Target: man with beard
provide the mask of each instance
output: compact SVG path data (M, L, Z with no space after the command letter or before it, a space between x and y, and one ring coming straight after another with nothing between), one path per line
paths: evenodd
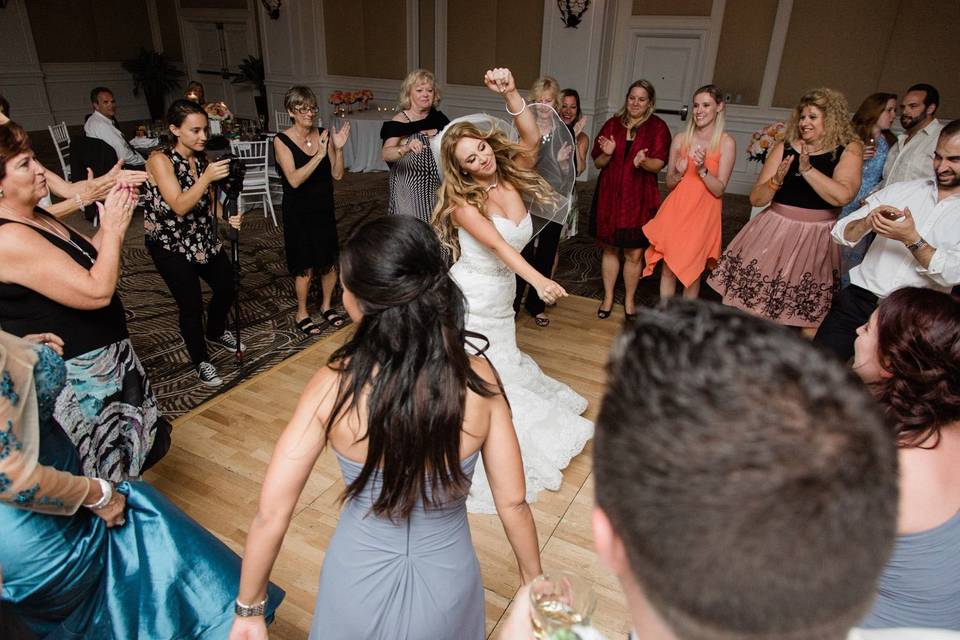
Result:
M829 349L845 360L851 357L858 328L865 324L881 299L902 286L926 287L948 292L960 282L960 120L954 120L941 128L933 153L932 167L935 177L895 183L869 196L864 206L838 222L832 230L833 239L841 245L853 246L867 233L876 231L876 237L868 250L862 263L850 270L850 284L837 295L815 338L815 342Z
M940 99L938 90L930 84L921 83L910 86L900 103L900 122L905 132L898 136L897 143L890 149L884 165L884 187L896 183L931 177L930 170L930 159L936 146L939 133L944 125L934 117L939 105Z

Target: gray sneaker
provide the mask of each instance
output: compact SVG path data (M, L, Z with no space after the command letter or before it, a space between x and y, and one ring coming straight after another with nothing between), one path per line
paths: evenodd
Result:
M201 383L206 386L215 387L222 385L223 381L219 376L215 367L210 362L201 362L197 367L197 374Z

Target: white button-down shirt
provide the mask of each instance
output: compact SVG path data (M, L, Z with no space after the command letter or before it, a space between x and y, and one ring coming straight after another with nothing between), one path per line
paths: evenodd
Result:
M869 248L862 263L850 270L850 281L882 298L900 288L911 286L930 288L947 292L960 282L960 193L938 201L938 188L935 180L927 179L893 184L869 196L864 206L837 222L832 229L833 239L839 244L852 247L857 243L844 240L845 229L852 222L866 217L873 209L882 204L901 209L909 207L918 233L935 251L928 266L924 268L902 242L885 237L878 234Z
M129 145L120 131L109 118L95 110L87 120L84 126L85 133L88 137L102 140L108 144L116 151L118 159L122 160L125 165L141 166L145 164L145 159Z
M888 186L899 182L903 182L934 177L932 161L939 135L945 124L934 118L930 123L917 133L908 141L906 133L900 134L895 145L889 151L884 166L884 186Z

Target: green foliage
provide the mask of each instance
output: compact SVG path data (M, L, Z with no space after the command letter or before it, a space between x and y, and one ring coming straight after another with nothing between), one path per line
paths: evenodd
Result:
M132 75L134 82L133 94L138 95L141 90L148 95L165 96L179 86L180 80L184 75L183 71L164 55L155 51L141 48L136 58L122 62L122 67Z
M265 73L263 59L256 56L250 55L243 59L239 65L239 75L231 81L235 84L242 84L247 83L252 84L258 88L262 87L265 82Z

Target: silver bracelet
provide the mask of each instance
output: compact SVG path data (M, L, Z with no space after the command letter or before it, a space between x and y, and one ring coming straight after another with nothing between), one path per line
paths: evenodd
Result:
M508 105L505 105L505 109L507 113L514 117L516 117L522 114L526 108L527 104L525 99L521 96L523 103L523 107L519 111L515 113L510 110Z
M74 198L76 203L81 210L82 210L86 207L85 206L81 197L79 194L75 194Z
M268 601L268 597L266 597L260 602L253 605L246 605L241 603L238 598L235 602L235 615L239 617L252 617L264 615L266 606Z
M83 504L84 507L93 510L98 510L104 508L111 500L113 496L113 487L109 482L101 478L91 478L99 483L101 488L102 494L101 498L96 503L90 504Z

